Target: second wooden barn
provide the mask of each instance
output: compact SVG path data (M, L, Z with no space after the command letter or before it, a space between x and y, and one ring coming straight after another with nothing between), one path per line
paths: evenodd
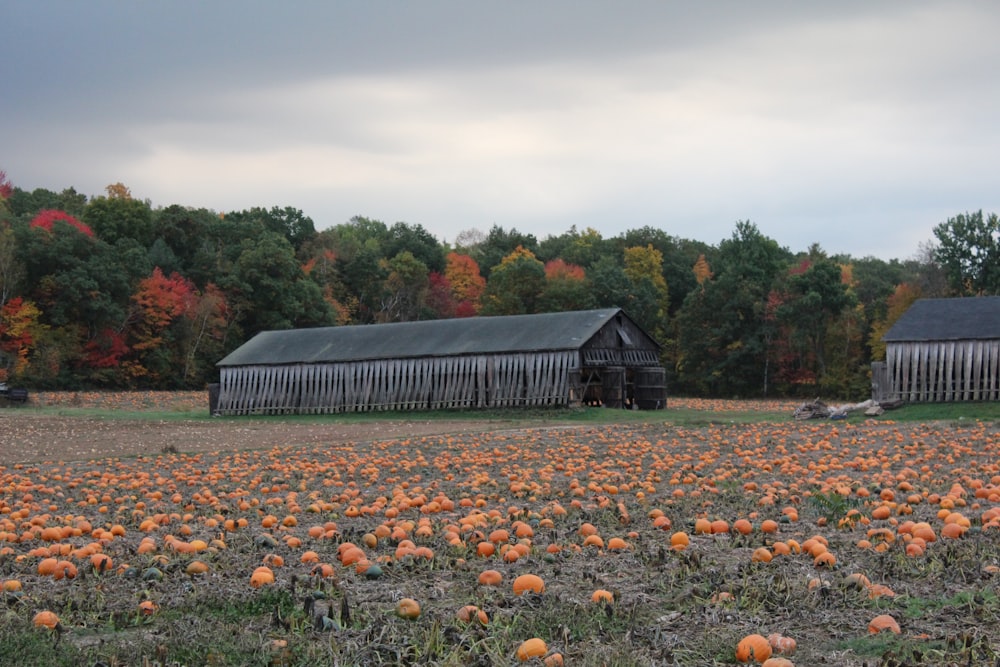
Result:
M876 400L898 400L910 402L990 401L1000 400L1000 297L918 299L883 337L886 344L886 361L884 365L873 365L873 389Z
M483 317L262 332L219 362L220 382L214 412L224 415L349 412L353 411L568 406L594 401L610 407L664 408L666 403L665 371L659 363L660 345L620 309L608 309L514 316Z

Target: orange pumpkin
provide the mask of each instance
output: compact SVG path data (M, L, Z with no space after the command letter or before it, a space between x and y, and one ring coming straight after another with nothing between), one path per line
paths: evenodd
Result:
M267 585L273 584L275 581L275 577L273 572L268 566L260 566L253 571L250 580L250 585L254 588L260 588Z
M45 610L37 612L35 615L32 622L35 627L44 628L52 630L57 629L60 623L58 616L52 611Z
M878 634L882 632L887 631L897 634L901 633L900 627L895 619L891 615L885 614L874 617L869 623L868 628L869 634Z
M517 648L516 655L519 661L525 662L533 658L541 658L547 653L548 649L547 645L544 640L535 637L526 640Z
M601 603L612 604L614 601L614 594L607 590L603 589L599 589L594 591L591 597L591 601L594 603Z
M771 646L766 638L759 634L750 634L741 639L737 646L735 656L738 662L746 663L751 661L762 662L770 658L772 654L772 650Z
M208 572L209 568L207 564L199 560L193 560L186 566L185 571L189 576L202 575Z
M459 621L466 623L477 622L483 625L488 624L489 620L488 616L485 611L474 605L465 605L459 609L456 615Z
M761 667L795 667L794 663L789 659L782 657L770 657L761 664Z
M415 600L411 598L404 598L397 602L395 610L397 616L405 619L412 620L417 619L421 613L421 608L419 603Z
M496 570L489 569L481 572L478 578L478 584L486 586L499 586L502 582L502 574Z
M545 587L544 581L539 576L532 574L524 574L517 577L513 583L513 590L514 594L520 596L529 591L538 594L544 593Z

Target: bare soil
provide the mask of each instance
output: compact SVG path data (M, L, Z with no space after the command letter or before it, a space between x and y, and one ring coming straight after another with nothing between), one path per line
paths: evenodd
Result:
M473 433L512 427L516 423L493 420L388 420L375 422L322 424L278 421L188 420L105 419L43 415L31 411L8 409L0 411L0 465L109 458L124 458L173 451L189 453L265 449L277 446L339 444L353 442L366 442L456 433Z

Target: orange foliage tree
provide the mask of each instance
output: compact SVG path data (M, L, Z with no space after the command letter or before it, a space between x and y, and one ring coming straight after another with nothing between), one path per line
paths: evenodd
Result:
M444 276L447 280L453 299L456 305L456 316L468 316L478 312L481 298L486 286L486 280L482 277L478 263L469 255L452 252L447 254Z
M887 300L887 311L885 317L876 321L873 325L870 339L871 355L872 360L885 360L886 346L882 338L914 302L922 296L920 288L908 283L902 283L897 285L893 293Z
M45 327L39 320L41 312L34 303L21 297L15 297L0 307L0 351L9 358L0 367L0 371L3 375L0 380L4 380L22 375L28 367L30 353L39 334Z

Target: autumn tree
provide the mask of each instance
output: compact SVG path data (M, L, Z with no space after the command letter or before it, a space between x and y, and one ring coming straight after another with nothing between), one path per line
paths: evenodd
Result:
M554 312L589 309L594 307L594 297L588 283L584 269L580 266L568 263L560 258L545 262L545 285L539 299L539 312Z
M479 266L470 255L453 252L446 254L446 265L444 274L451 292L451 297L455 304L455 310L456 316L463 316L458 313L474 314L479 311L481 299L486 286L486 280L482 277Z
M882 340L884 336L917 299L922 297L921 290L917 287L908 283L903 283L897 286L887 301L887 308L885 316L876 321L872 327L871 340L871 357L873 361L883 361L886 357L886 343Z
M514 228L507 230L500 226L493 225L485 238L473 248L469 249L469 253L476 261L483 271L484 275L487 279L494 268L502 265L504 259L508 257L520 248L531 253L533 258L537 258L536 253L538 246L537 238L529 233L523 233Z
M591 266L604 255L618 252L617 247L612 243L604 239L598 231L589 227L581 232L574 225L564 234L548 237L538 243L538 257L546 262L559 259L571 264L578 265L585 269Z
M705 282L712 277L712 272L704 254L699 254L698 259L692 269L697 283L703 291L704 289Z
M170 373L173 365L173 340L170 330L172 325L192 307L194 299L194 285L175 272L166 277L157 266L150 276L140 281L131 299L134 305L134 315L130 326L131 348L135 356L128 371L131 377L141 377L148 376L153 385L160 385L164 376Z
M492 268L482 299L481 315L506 315L535 313L539 298L545 286L545 272L543 263L536 258L533 252L518 245L514 251L502 259L500 263Z
M42 313L41 321L50 328L38 342L35 356L45 359L43 363L33 364L31 371L33 379L39 383L59 382L71 386L75 383L115 381L112 365L106 362L112 349L117 351L130 293L130 279L140 259L125 254L89 234L89 229L73 217L60 214L35 216L31 223L14 225L16 244L24 267L23 296L34 302Z
M667 338L667 317L669 305L669 295L668 286L662 272L663 264L663 254L649 243L644 247L639 246L626 248L623 255L623 272L635 289L651 289L655 296L655 303L644 316L650 333L661 342Z
M0 305L0 382L23 376L28 368L30 355L40 334L45 330L45 325L40 322L41 311L32 302L19 297L15 297Z
M458 317L456 303L453 297L450 283L444 274L432 271L428 275L428 284L425 302L428 309L433 315L430 319L446 319Z
M6 207L7 202L15 191L4 170L0 170L0 206Z

